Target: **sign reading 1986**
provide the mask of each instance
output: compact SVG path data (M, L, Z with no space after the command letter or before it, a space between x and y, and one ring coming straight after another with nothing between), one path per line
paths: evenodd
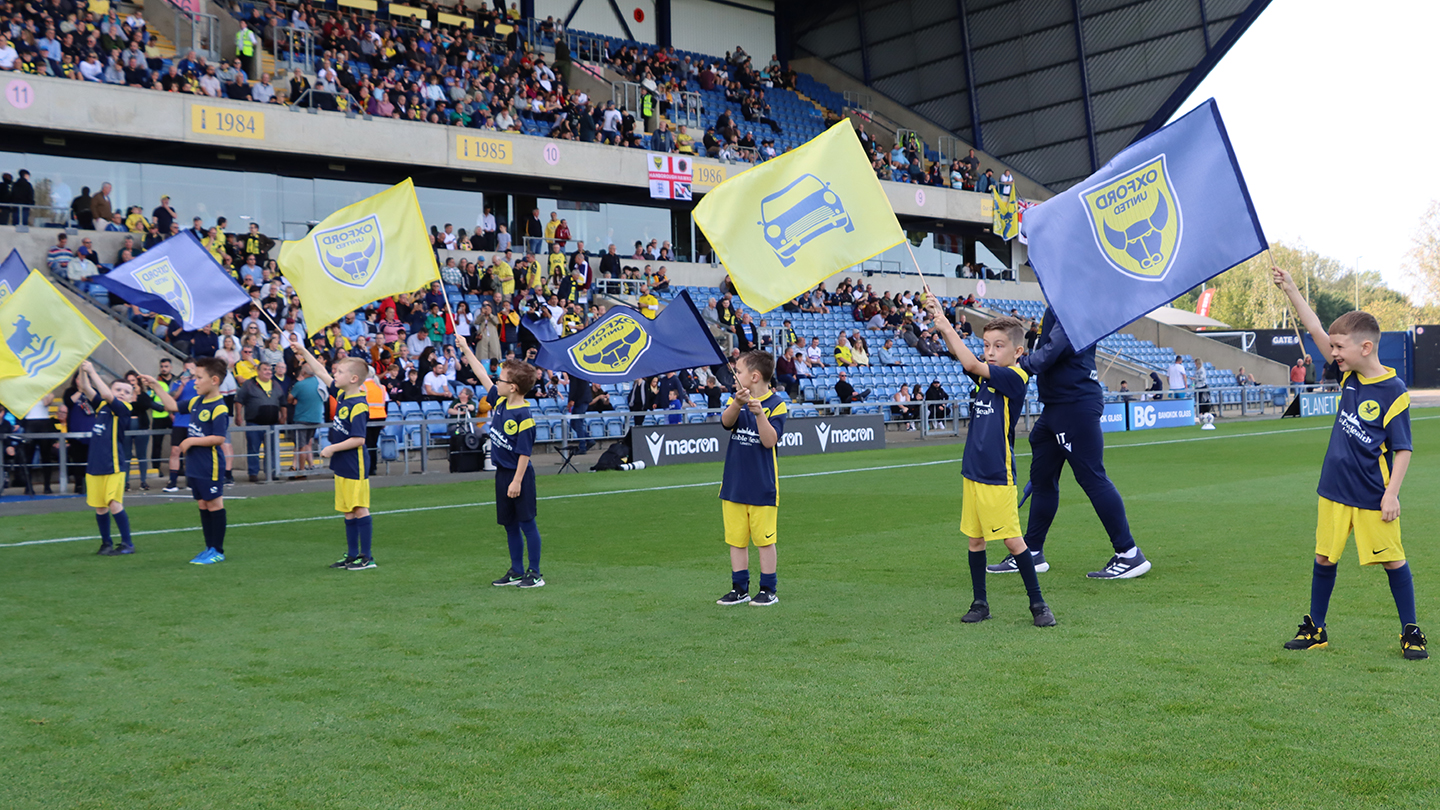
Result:
M506 140L465 135L458 135L456 139L456 158L461 160L502 164L513 164L513 145Z
M265 136L264 125L264 113L246 110L240 111L228 108L207 106L197 104L191 106L191 132L201 134L263 140Z

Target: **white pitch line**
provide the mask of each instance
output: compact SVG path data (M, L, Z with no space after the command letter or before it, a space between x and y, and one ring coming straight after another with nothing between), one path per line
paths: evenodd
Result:
M1106 450L1208 441L1331 429L1330 425L1286 429L1107 445ZM695 483L541 496L537 500L558 500L624 494L632 494L701 487L720 486L720 480ZM816 477L960 463L960 458L923 462L874 466L807 473L780 475L781 479ZM493 501L374 511L371 515L393 515L494 505ZM319 521L336 520L336 515L321 516L231 524L226 529L234 529ZM94 535L86 535L0 544L0 548L8 548L90 540L95 540ZM132 537L172 534L199 531L198 526L171 529L134 531ZM1440 418L1438 415L1412 418L1412 422ZM1016 453L1015 457L1029 457L1031 453Z

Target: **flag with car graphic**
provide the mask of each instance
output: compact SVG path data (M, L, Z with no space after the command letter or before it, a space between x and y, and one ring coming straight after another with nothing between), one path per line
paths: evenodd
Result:
M776 308L830 276L862 262L904 241L905 236L848 118L800 147L729 178L704 196L694 210L694 219L728 272L744 303L762 312Z
M1026 211L1021 225L1029 247L1029 260L1047 298L1075 348L1082 351L1120 328L1266 249L1268 245L1215 101L1210 99L1179 119L1117 154L1108 164L1085 181Z
M317 333L350 312L389 295L413 292L441 278L412 181L407 179L389 189L331 214L300 240L284 242L279 255L279 267L301 298L310 334Z

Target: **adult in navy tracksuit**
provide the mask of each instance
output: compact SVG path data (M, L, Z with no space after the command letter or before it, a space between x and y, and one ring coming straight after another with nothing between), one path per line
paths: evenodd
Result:
M1030 476L1031 503L1028 527L1024 538L1039 571L1049 570L1043 554L1043 546L1059 505L1059 478L1063 467L1068 461L1074 477L1087 494L1113 545L1114 555L1104 569L1086 575L1094 579L1119 579L1137 577L1148 571L1152 565L1141 552L1131 534L1120 494L1108 477L1103 466L1103 435L1099 421L1104 405L1096 368L1094 347L1077 354L1053 311L1047 307L1042 318L1041 332L1033 351L1020 359L1019 366L1036 377L1039 400L1045 407L1029 435L1032 452ZM1018 570L1009 556L999 564L988 566L992 573L1006 573Z

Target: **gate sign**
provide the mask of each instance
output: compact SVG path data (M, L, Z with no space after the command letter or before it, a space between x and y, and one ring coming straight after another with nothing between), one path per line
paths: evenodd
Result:
M693 177L693 161L692 156L649 153L646 158L651 199L692 200L691 184Z
M1129 430L1176 427L1192 427L1197 423L1194 398L1128 403Z

